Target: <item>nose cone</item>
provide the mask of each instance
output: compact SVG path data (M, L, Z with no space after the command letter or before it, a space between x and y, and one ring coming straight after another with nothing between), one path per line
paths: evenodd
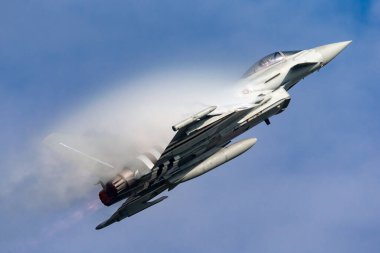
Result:
M315 48L316 51L321 54L323 65L325 65L331 61L333 59L350 44L353 41L345 41L343 42L334 43L326 45L325 45Z

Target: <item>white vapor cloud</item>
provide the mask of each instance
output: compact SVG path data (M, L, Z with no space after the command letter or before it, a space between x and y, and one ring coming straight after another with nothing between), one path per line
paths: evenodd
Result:
M28 195L33 194L34 198L23 201L24 206L37 207L55 204L59 206L68 204L73 200L82 198L95 188L93 186L99 179L106 180L112 177L125 166L130 166L138 155L158 144L165 147L174 135L171 126L179 121L208 106L225 104L230 97L233 102L230 90L233 86L226 73L222 74L214 71L193 73L189 71L168 69L152 73L138 79L122 81L112 90L107 93L98 94L85 106L76 108L50 127L43 144L38 140L21 157L11 160L9 165L13 169L4 187L3 196L14 194ZM62 143L113 166L114 170L64 147ZM22 184L22 192L17 191Z

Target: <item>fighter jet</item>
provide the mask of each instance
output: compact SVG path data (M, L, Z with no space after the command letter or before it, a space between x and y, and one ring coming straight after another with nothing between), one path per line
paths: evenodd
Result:
M96 229L101 229L113 223L118 222L160 202L167 198L167 196L155 197L167 190L171 190L180 184L204 174L244 153L256 144L257 138L246 139L230 144L233 139L253 127L263 122L269 125L271 117L284 111L289 104L291 97L288 91L296 84L307 76L323 67L336 57L339 53L349 45L352 41L345 41L304 50L292 51L278 51L264 57L247 70L238 82L237 94L241 102L235 105L223 107L211 106L172 126L174 137L166 147L156 146L136 159L140 161L139 166L124 168L116 175L107 182L100 182L102 188L99 194L100 201L106 206L110 206L124 199L127 199L112 216L97 226ZM106 166L112 166L91 156L86 156ZM75 152L81 152L63 143L59 144Z

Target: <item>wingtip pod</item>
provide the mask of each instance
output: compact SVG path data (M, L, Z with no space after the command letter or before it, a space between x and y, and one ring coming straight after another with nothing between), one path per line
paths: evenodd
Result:
M162 196L158 198L150 201L147 201L144 197L142 198L138 198L135 202L134 200L129 204L124 203L109 219L99 224L95 229L98 230L102 229L116 222L118 222L127 217L129 217L143 210L159 203L169 197L167 196Z
M95 229L98 230L102 229L110 225L116 221L109 222L108 220L104 222L103 222L98 225L97 225Z
M97 225L95 229L98 230L102 229L103 227L104 229L103 223L99 224L98 227Z

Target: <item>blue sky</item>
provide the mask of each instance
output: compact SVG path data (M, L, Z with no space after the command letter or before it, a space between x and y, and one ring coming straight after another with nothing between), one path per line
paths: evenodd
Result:
M0 165L1 169L0 246L3 252L81 252L90 251L179 252L376 252L380 250L380 211L379 132L380 124L378 99L380 95L378 61L380 54L380 3L375 1L169 1L43 1L16 1L0 2L0 108L1 128ZM246 154L203 177L180 186L170 193L168 200L133 217L102 231L95 231L93 227L113 212L113 208L92 209L98 189L91 188L87 194L67 202L52 201L48 196L51 182L46 182L45 195L34 194L35 184L39 182L33 150L55 124L101 95L118 89L117 79L138 77L150 70L170 66L191 66L193 71L206 71L202 67L226 68L238 78L253 62L272 51L308 48L344 40L353 40L352 44L326 68L306 79L291 90L292 101L287 111L275 117L269 127L260 125L243 136L259 138L256 146ZM45 202L45 206L32 206L33 202Z

